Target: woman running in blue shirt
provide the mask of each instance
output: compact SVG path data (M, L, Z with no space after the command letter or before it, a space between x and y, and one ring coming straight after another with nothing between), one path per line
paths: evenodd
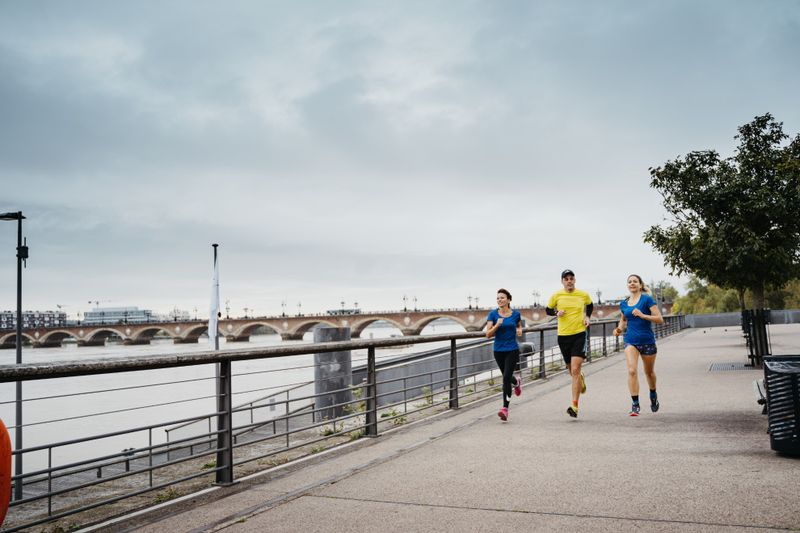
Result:
M654 368L657 351L655 335L651 324L663 324L664 320L656 302L650 295L640 276L633 274L628 277L627 282L630 296L620 303L621 317L618 326L614 331L614 336L619 336L624 331L625 354L627 362L628 378L628 385L632 400L632 405L629 416L638 416L640 412L639 399L638 362L640 355L643 362L645 375L649 386L651 407L652 412L657 412L660 408L656 390L656 376Z
M498 308L490 312L487 318L487 329L486 336L490 338L494 337L494 355L503 377L503 405L498 414L502 421L507 421L509 402L512 392L512 381L514 385L513 390L516 397L521 395L521 379L513 377L514 371L518 365L520 352L517 337L522 336L521 314L517 311L510 308L512 297L508 290L500 288L497 293L497 300Z

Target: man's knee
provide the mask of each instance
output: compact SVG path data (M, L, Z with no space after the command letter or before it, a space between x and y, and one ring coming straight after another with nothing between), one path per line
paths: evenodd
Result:
M628 376L631 377L636 377L638 373L637 370L637 368L633 367L634 368L630 367L628 369Z

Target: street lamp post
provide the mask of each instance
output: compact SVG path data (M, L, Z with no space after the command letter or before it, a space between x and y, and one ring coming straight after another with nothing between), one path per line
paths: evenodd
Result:
M0 214L0 220L18 220L17 265L17 297L16 320L16 364L22 364L22 266L29 256L28 254L27 239L23 244L22 233L22 220L26 218L21 211ZM15 450L21 450L23 446L22 429L23 418L22 411L22 381L16 381L15 408ZM22 500L22 481L23 459L22 454L18 454L15 459L15 474L17 478L14 484L14 500Z
M472 302L473 298L470 293L470 295L468 295L468 299L469 307L470 311L472 308Z
M417 309L417 297L415 296L413 298L414 306L414 310L416 313Z
M406 312L407 312L407 301L408 299L406 295L404 295L402 299L403 299L404 304L404 308L403 311Z

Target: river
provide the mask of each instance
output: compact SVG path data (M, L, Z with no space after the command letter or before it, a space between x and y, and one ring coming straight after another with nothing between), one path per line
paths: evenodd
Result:
M215 365L196 366L23 382L23 443L26 448L215 412ZM293 385L314 380L313 354L280 358L233 362L234 406L264 397ZM198 344L173 344L170 339L154 339L150 345L125 346L117 344L81 347L71 344L50 348L23 347L23 363L30 363L197 352L212 349L207 338L202 338ZM144 431L52 449L52 465L59 465L133 447L148 446L149 434ZM221 338L220 350L307 343L313 342L313 332L308 332L302 341L282 341L279 335L252 335L249 343L227 343ZM7 426L14 442L15 383L2 383L0 387L0 417ZM378 360L447 345L445 342L378 350ZM48 466L48 453L44 450L24 454L24 471L28 473ZM401 333L398 329L379 323L365 329L360 338L387 338ZM422 334L463 332L463 328L454 322L439 320L426 327ZM0 364L15 364L15 350L1 350ZM352 352L353 366L365 361L366 350ZM153 443L165 442L166 438L163 430L153 431Z

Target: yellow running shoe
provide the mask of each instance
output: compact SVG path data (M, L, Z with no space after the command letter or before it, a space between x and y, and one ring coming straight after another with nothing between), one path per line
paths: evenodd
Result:
M584 375L582 371L580 375L581 379L581 394L584 394L586 391L586 385Z

